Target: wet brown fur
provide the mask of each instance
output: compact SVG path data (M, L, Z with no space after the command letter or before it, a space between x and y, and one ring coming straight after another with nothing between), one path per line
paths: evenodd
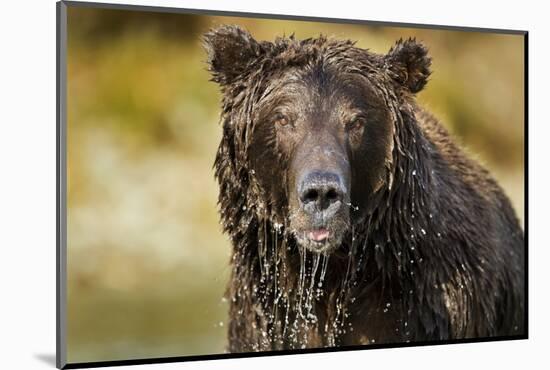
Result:
M431 61L425 47L413 40L398 41L387 55L380 55L355 47L353 42L320 38L301 40L280 37L273 42L257 42L246 31L234 26L223 26L204 35L212 79L221 85L223 96L221 119L223 135L215 160L215 174L219 184L219 204L222 224L233 245L231 261L232 271L227 293L229 305L228 351L237 352L377 343L393 343L522 334L524 330L524 246L523 233L508 199L486 170L465 156L439 122L415 103L414 95L426 85ZM371 194L363 194L365 202L342 245L329 256L318 256L298 245L288 231L288 195L284 187L288 176L285 172L289 158L276 151L275 138L261 131L254 120L256 103L266 94L267 82L289 68L304 68L314 64L324 64L344 73L357 73L365 75L383 98L392 121L393 141L384 165L386 169L382 186ZM265 151L251 152L250 145L254 135L263 135ZM267 179L255 171L258 161L272 173ZM322 266L326 264L326 275L319 287Z

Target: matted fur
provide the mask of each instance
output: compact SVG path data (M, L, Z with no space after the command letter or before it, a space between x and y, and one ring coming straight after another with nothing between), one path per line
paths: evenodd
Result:
M206 34L204 39L213 80L221 85L223 96L221 119L224 134L215 159L215 174L219 184L219 206L223 229L230 236L233 247L231 261L232 270L227 292L229 303L229 351L238 352L378 343L387 343L522 334L524 329L524 245L523 234L509 201L487 171L464 155L437 120L417 106L413 94L421 90L427 82L431 62L425 47L413 40L399 40L387 55L380 55L355 47L353 42L327 39L322 37L299 41L292 37L277 38L274 42L256 42L248 32L234 26L223 26ZM312 65L328 65L342 72L364 74L383 97L393 123L393 143L385 164L386 170L382 187L368 196L368 206L355 218L341 246L332 254L320 255L300 247L288 229L288 209L284 185L287 175L274 169L283 168L289 159L274 151L274 138L266 138L265 167L274 168L273 192L261 185L251 165L250 140L256 132L254 118L255 104L268 91L266 82L287 68L305 68Z

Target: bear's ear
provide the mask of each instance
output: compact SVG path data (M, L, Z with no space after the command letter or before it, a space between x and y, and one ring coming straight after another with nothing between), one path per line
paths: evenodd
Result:
M426 47L414 39L410 38L404 41L400 38L384 58L388 69L396 81L406 87L413 93L419 92L426 85L428 78L431 73L430 69L431 59L428 55L428 51Z
M240 75L245 71L250 61L260 56L262 48L258 42L246 31L237 26L231 25L225 25L208 32L204 35L203 42L204 47L207 53L209 69L213 77L213 80L222 85L226 85L231 83Z

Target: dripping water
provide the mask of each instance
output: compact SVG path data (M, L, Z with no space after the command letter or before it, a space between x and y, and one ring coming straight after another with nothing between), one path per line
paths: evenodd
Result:
M307 312L307 318L316 321L316 317L311 313L313 305L312 301L315 281L321 255L317 253L314 257L313 267L312 267L310 284L309 287L307 294L306 304Z
M317 285L317 286L319 289L319 296L322 292L321 289L323 286L328 265L330 255L324 254L323 255L323 262L320 275L319 281Z

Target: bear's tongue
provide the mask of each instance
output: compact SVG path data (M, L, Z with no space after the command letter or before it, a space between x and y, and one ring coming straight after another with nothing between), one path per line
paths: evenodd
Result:
M323 241L328 238L329 234L329 231L325 229L317 229L319 230L314 230L310 231L308 235L309 239L313 240L314 241L319 242Z

